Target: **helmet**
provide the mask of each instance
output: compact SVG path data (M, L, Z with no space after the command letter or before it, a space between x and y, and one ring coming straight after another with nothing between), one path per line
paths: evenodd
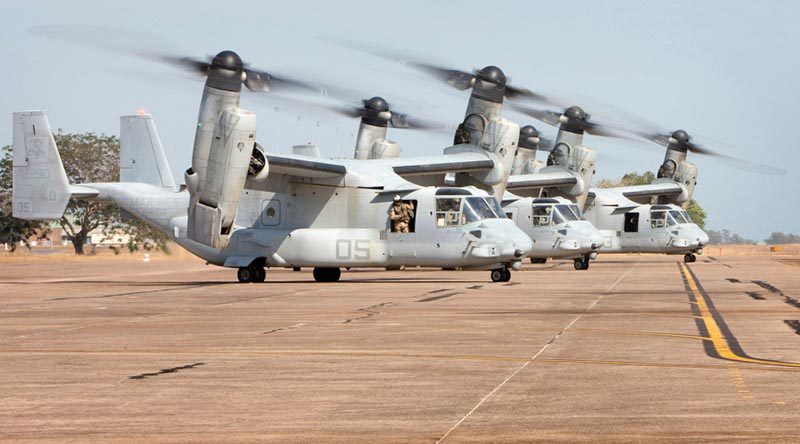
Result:
M398 202L402 200L401 199L400 195L395 195L393 199L394 202Z

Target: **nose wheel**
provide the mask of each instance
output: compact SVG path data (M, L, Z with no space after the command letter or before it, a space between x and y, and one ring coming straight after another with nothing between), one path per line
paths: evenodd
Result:
M491 280L494 282L506 282L510 281L511 273L509 269L504 267L504 268L493 269L491 272Z
M266 275L266 271L263 267L259 266L254 266L253 265L246 267L241 267L238 269L237 276L239 283L260 283L265 281Z
M684 257L684 262L689 263L691 263L696 262L697 258L696 255L695 255L691 253L687 253Z
M584 257L582 258L578 258L574 259L574 266L575 270L588 270L590 261L588 257Z

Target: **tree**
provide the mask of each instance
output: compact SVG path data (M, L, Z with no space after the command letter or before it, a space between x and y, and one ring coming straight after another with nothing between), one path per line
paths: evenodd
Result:
M751 240L745 238L737 234L733 233L726 229L719 231L708 229L707 233L709 237L709 243L717 245L736 244L755 244L755 242Z
M29 239L33 237L40 239L44 238L50 231L49 226L46 222L21 220L12 217L12 177L13 172L12 151L11 146L4 146L2 149L2 159L0 159L0 243L8 243L13 253L16 249L20 241L30 250Z
M778 232L774 232L764 241L770 245L787 244L800 243L800 235L788 233Z
M64 133L59 130L54 136L67 175L71 183L111 182L119 180L119 140L114 136L97 135L93 133L77 134ZM86 200L70 200L60 224L72 243L76 254L80 255L84 254L84 246L90 232L101 226L112 226L119 213L117 206L107 202Z
M692 198L686 212L689 214L691 218L701 229L705 229L705 222L707 215L703 208Z

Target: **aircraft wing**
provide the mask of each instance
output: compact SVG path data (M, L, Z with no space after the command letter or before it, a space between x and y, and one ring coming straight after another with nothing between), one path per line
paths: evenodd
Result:
M650 184L611 188L605 189L606 191L619 193L627 198L632 200L643 199L647 199L658 196L674 196L682 194L684 189L680 184L672 181L666 182L658 182Z
M347 171L346 166L341 162L330 159L324 159L302 155L270 153L266 155L269 168L269 174L280 174L294 176L314 178L331 178L345 175Z
M541 188L550 187L557 187L572 186L577 184L577 178L573 175L566 171L556 171L552 172L532 173L531 174L515 175L510 176L507 183L507 190L517 195L526 197L537 196Z
M464 152L460 153L448 154L434 156L382 159L374 161L391 167L394 172L402 177L411 176L440 175L449 173L464 172L487 171L494 167L494 162L487 154L476 152Z

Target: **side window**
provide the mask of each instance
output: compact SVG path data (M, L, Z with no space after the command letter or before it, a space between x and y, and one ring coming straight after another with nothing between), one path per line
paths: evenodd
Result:
M274 200L264 201L262 206L261 219L262 225L267 226L276 226L280 224L281 218L281 208L279 200L273 199Z
M437 198L436 203L436 227L445 227L458 226L460 223L460 216L461 198Z
M551 224L552 206L548 205L539 205L533 207L533 226L548 226Z
M651 213L650 218L651 228L663 228L665 225L665 219L666 213L663 211L655 211Z
M624 231L626 232L633 233L638 232L639 213L631 212L625 214L624 225Z

